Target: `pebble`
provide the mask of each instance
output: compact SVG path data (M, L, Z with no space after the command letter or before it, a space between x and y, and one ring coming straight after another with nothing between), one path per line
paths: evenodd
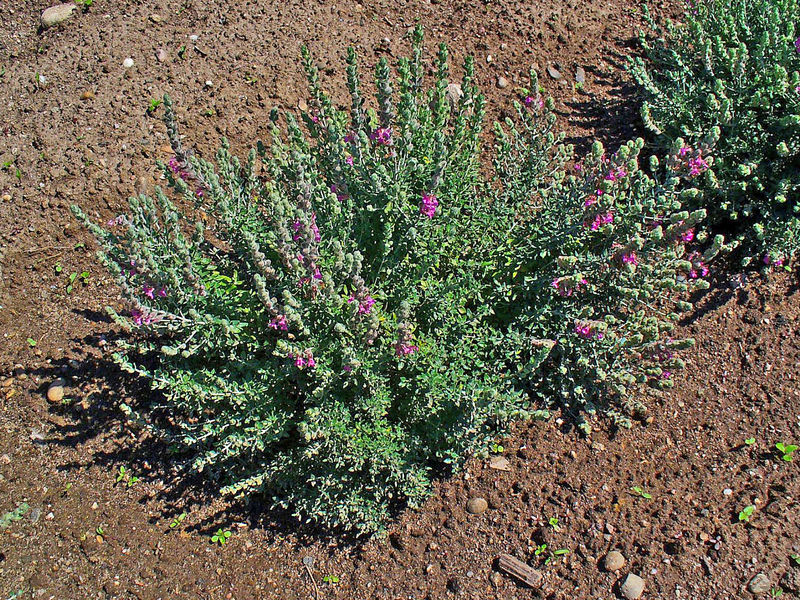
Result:
M124 69L129 69L133 67L134 63L133 59L129 57L129 58L124 59L123 64Z
M52 403L57 403L63 400L65 394L64 389L66 382L63 378L57 378L52 382L48 388L47 393L47 399Z
M586 75L585 70L581 67L577 67L575 77L576 82L579 84L584 84L586 80Z
M157 24L163 22L163 17L158 14L154 13L149 16L149 18L152 22Z
M489 466L491 469L503 471L510 471L511 469L510 463L508 459L502 456L492 456L489 462Z
M85 90L81 95L81 100L89 100L94 98L95 97L95 93L91 90Z
M42 12L41 19L41 24L43 28L50 28L69 19L73 14L77 8L77 5L73 3L65 3L48 8Z
M640 576L630 573L621 585L620 590L624 598L628 600L635 600L641 597L645 586L645 581Z
M497 87L501 89L508 87L509 83L507 79L503 76L499 76L496 83Z
M610 572L614 572L619 570L623 568L626 562L625 557L618 551L615 550L608 553L605 558L604 565L605 569Z
M561 73L553 66L548 64L547 71L551 78L555 80L561 80L563 77Z
M763 594L768 592L772 587L772 583L768 577L762 573L757 573L750 581L748 585L748 590L754 594Z
M456 83L450 83L446 89L446 97L450 105L451 109L457 106L458 103L463 96L463 92L460 84Z
M728 488L727 488L723 490L723 494L726 496L731 496L733 492L732 489Z
M483 498L477 497L473 497L468 500L466 507L467 512L477 515L485 512L488 507L487 501Z
M168 55L167 51L162 48L158 48L156 52L156 57L158 61L158 62L163 63L168 59Z

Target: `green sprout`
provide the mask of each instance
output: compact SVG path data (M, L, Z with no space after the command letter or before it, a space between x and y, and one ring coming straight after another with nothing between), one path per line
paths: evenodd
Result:
M800 565L800 554L792 554L793 555L790 555L791 560L793 560L799 567Z
M331 584L334 584L339 583L340 579L338 576L334 575L327 575L323 577L323 582Z
M548 522L551 527L557 532L560 532L561 528L560 529L559 521L558 517L551 517Z
M503 446L499 444L495 443L491 443L490 449L491 453L496 454L502 454L505 450Z
M98 526L95 530L96 535L102 538L104 538L105 534L104 528L102 526Z
M36 346L37 345L37 341L32 338L28 337L27 340L28 345L32 348Z
M751 437L746 439L745 439L744 443L748 446L751 446L755 444L756 440L756 438L755 437Z
M754 512L756 507L753 505L748 505L738 513L738 518L740 522L749 522L751 517Z
M791 462L793 459L793 453L798 449L797 445L786 444L781 442L775 444L775 447L781 457L783 461Z
M170 529L174 529L180 525L184 520L187 516L187 513L184 511L174 519L173 520L169 525Z
M652 495L644 491L642 487L640 486L634 486L631 488L631 492L635 495L637 495L643 498L648 500L652 498Z
M229 530L224 530L220 527L211 538L211 542L224 546L232 534Z
M163 101L160 99L151 99L149 102L148 106L147 113L151 114L161 105Z

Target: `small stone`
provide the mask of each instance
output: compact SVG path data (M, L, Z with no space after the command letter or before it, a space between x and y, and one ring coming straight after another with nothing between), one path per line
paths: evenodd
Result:
M450 83L446 89L446 98L447 98L451 108L452 109L457 106L460 100L463 96L463 92L460 84L456 83Z
M489 466L491 469L503 471L510 471L511 469L509 460L503 456L492 456L489 462Z
M149 18L152 22L157 24L163 22L163 17L158 14L154 13L149 16Z
M52 403L57 403L62 401L65 393L64 388L67 382L62 378L57 378L52 382L48 388L47 393L47 399Z
M561 80L563 77L561 73L553 66L552 65L548 65L547 67L547 71L551 78L555 80Z
M499 76L496 83L497 87L501 89L508 87L509 83L507 79L503 76Z
M489 577L491 583L494 588L498 588L499 587L502 580L502 577L500 573L496 571L492 571L492 572Z
M168 59L168 54L166 50L162 48L158 48L156 52L156 57L158 62L163 63Z
M753 595L763 594L769 592L772 587L772 583L768 577L762 573L757 573L750 581L748 585L748 589Z
M723 490L723 494L726 496L731 496L733 492L732 489L728 488L726 488Z
M581 84L581 85L585 83L586 79L586 75L585 71L581 66L577 67L575 77L576 83Z
M467 503L466 510L471 514L477 515L485 512L488 507L488 502L483 498L478 497L474 497L469 499Z
M638 575L630 573L621 585L620 590L624 598L628 600L636 600L641 597L645 586L645 581Z
M487 63L491 63L493 60L493 58L491 54L489 54L488 56L487 54L486 61Z
M626 560L624 556L618 551L615 550L608 553L605 558L604 565L605 569L610 572L614 572L618 571L624 567Z
M46 29L59 24L69 19L73 14L77 8L77 4L71 3L67 4L65 3L48 8L44 10L41 16L41 26Z
M95 97L95 93L91 90L85 90L81 95L81 100L90 100L94 98Z
M131 57L124 59L123 63L123 67L126 69L131 69L134 65L134 61Z

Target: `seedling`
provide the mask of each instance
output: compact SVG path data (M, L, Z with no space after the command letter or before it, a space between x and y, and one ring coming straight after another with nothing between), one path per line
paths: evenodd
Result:
M211 542L224 546L227 542L231 535L231 531L219 528L211 538Z
M738 518L740 522L749 522L751 517L755 510L755 505L748 505L738 513Z
M33 340L35 339L29 337L27 340L28 345L32 348L36 346L37 344L36 340Z
M631 492L635 495L637 495L641 497L641 498L648 499L648 500L652 498L652 495L644 491L642 487L640 486L635 486L631 488Z
M790 555L791 560L793 560L799 567L800 565L800 554L792 554L793 555Z
M150 115L151 114L162 104L162 100L158 99L150 99L147 111Z
M183 512L175 518L169 525L170 529L174 529L180 525L187 516L187 512Z
M178 58L180 59L184 59L185 55L187 49L185 45L182 45L179 49L177 53Z
M116 479L116 483L124 482L127 488L131 487L141 479L135 476L127 469L123 466L120 466Z
M749 438L745 439L744 443L748 446L751 446L755 444L756 440L756 438L754 437Z
M334 575L327 575L323 577L323 582L331 584L334 584L339 583L340 579L338 576Z
M104 528L102 526L98 526L95 531L96 535L102 538L104 538L105 534Z
M782 588L778 587L772 587L770 591L770 597L775 598L782 596L783 592Z
M492 443L490 447L490 451L494 454L502 454L504 451L504 447L501 445L496 443Z
M560 532L561 528L560 529L559 521L558 517L551 517L548 522L551 527L557 532Z
M545 565L548 565L555 560L561 557L569 554L569 549L559 549L550 554L550 556L545 560Z
M29 509L29 504L22 502L14 510L7 512L0 517L0 530L7 529L14 522L21 520L28 511Z
M793 459L793 453L798 449L797 445L786 444L781 442L775 444L775 447L781 457L783 461L791 462Z
M535 556L539 556L543 554L546 550L547 546L548 545L544 543L542 544L537 546L534 552Z
M92 6L93 2L93 0L74 0L75 4L80 7L85 11L86 11Z
M79 274L77 272L73 272L69 275L68 282L67 286L65 290L67 294L71 294L77 281L85 285L88 283L89 273L88 271L84 271Z

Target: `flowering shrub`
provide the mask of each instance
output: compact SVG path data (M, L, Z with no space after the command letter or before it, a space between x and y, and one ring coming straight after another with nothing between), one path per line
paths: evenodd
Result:
M721 133L715 152L715 166L699 179L707 193L701 197L712 224L732 231L747 265L754 259L767 264L780 264L800 248L800 27L800 3L796 0L699 0L688 4L683 24L669 24L663 32L650 23L661 37L651 43L642 38L648 62L638 58L632 62L632 73L646 95L641 114L648 129L671 143L682 136L691 146L718 127ZM690 202L689 207L701 207L698 202Z
M215 166L182 148L170 100L165 97L166 121L175 157L162 168L168 183L193 210L183 215L163 191L130 200L131 213L100 229L75 210L102 243L101 257L133 305L131 316L113 315L122 326L138 333L115 357L124 368L149 378L154 388L163 391L163 402L138 418L192 454L192 467L222 478L225 491L247 494L265 489L280 504L328 526L366 532L380 530L394 506L418 504L428 493L432 474L443 465L457 465L470 451L485 447L499 425L527 414L527 404L505 375L505 365L521 361L502 344L503 333L490 325L489 285L480 266L492 240L502 238L505 226L479 192L478 148L485 102L473 83L473 61L465 61L461 100L452 107L447 97L448 69L446 48L439 50L435 85L426 91L418 30L411 59L400 60L395 82L384 60L376 66L376 111L362 97L356 55L348 53L347 79L353 108L347 113L335 109L319 84L317 70L303 51L312 97L304 128L289 114L283 135L274 111L271 149L260 144L242 165L222 144Z
M523 348L551 347L546 367L526 374L525 383L540 402L567 406L584 429L590 429L584 415L601 411L625 426L632 415L641 415L646 409L631 393L636 385L649 384L659 388L672 387L672 373L684 365L677 352L693 341L671 337L678 311L691 309L686 292L707 288L708 263L721 248L722 238L718 236L702 255L691 246L706 239L698 226L705 216L705 210L685 211L682 206L696 200L701 192L687 184L697 179L698 162L715 140L702 140L701 149L689 152L680 140L661 166L655 157L650 158L649 174L640 168L639 154L644 141L630 142L609 156L598 142L583 160L575 161L570 148L561 147L551 130L552 114L518 108L519 125L508 122L508 132L499 128L496 167L497 202L520 210L507 244L514 249L505 284L498 290L497 309L510 324ZM530 87L538 88L535 76Z
M259 145L242 164L224 141L214 165L183 148L169 97L164 100L166 124L175 158L160 166L173 194L156 188L155 197L131 198L129 212L100 227L75 210L101 243L100 256L133 306L129 315L110 313L131 334L114 357L124 369L145 377L163 394L144 410L125 406L127 414L187 453L189 466L220 479L224 491L245 495L264 491L297 515L333 527L365 533L380 531L394 508L419 504L429 491L431 478L485 448L500 426L533 413L531 397L593 412L595 401L622 424L641 406L628 397L636 382L670 386L670 372L682 365L674 353L689 342L669 338L673 306L688 307L678 296L700 287L715 246L703 256L689 251L704 211L685 212L681 203L700 192L678 186L710 166L707 150L676 147L666 162L664 182L638 169L639 141L607 157L600 146L572 168L571 152L553 132L552 102L542 99L535 76L506 131L498 125L494 182L481 173L479 144L485 104L473 82L473 62L466 59L460 100L450 104L446 47L439 50L434 87L424 89L420 30L415 31L412 58L399 60L396 80L383 59L375 68L376 96L370 108L362 95L356 55L348 52L347 81L352 103L349 111L336 110L320 86L317 69L303 50L312 101L302 123L273 111L271 146Z

